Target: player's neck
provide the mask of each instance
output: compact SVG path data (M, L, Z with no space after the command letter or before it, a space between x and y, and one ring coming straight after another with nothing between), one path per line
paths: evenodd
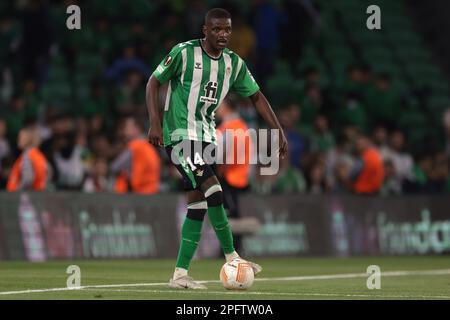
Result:
M223 50L219 50L212 47L210 45L205 39L200 39L200 43L204 51L210 56L216 59L221 57L222 51Z

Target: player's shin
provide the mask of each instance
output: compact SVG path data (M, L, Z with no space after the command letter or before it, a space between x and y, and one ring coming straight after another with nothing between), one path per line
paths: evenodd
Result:
M176 274L183 275L183 273L189 269L190 263L195 254L199 242L201 237L201 233L204 216L206 213L207 203L204 201L188 205L188 212L182 227L181 236L180 247L177 260L176 267Z
M217 184L215 184L205 191L205 196L208 206L208 216L211 223L214 229L222 249L225 255L231 254L235 251L233 243L233 238L231 228L224 208L223 201L223 196L221 187Z

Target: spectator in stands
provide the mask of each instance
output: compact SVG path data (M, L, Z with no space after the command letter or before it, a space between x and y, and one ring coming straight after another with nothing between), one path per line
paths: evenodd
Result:
M122 134L127 144L125 148L117 157L110 166L110 173L116 177L115 187L115 191L119 193L131 192L143 194L154 194L159 192L160 176L160 158L157 151L152 145L148 143L144 134L144 130L142 125L138 119L129 115L124 120L122 124Z
M337 160L332 176L333 175L332 183L329 183L331 192L336 194L340 194L349 193L351 190L351 177L352 161L346 161L343 157ZM330 181L330 179L327 180Z
M122 82L125 77L130 70L136 71L146 78L150 76L151 71L147 64L138 56L136 50L134 46L129 44L124 47L122 56L117 58L110 67L106 69L105 74L105 78L110 81L117 83Z
M405 138L403 133L399 130L395 130L390 134L389 139L389 146L380 151L384 161L390 160L393 164L395 169L395 173L397 177L402 183L407 180L410 181L413 179L412 176L413 163L414 163L412 156L405 150Z
M374 123L383 123L386 125L392 126L396 124L398 115L400 111L401 103L397 93L393 90L391 76L386 73L381 73L374 79L374 85L370 87L366 100L367 107L371 116L370 120Z
M98 134L90 137L89 142L89 148L91 151L94 157L98 157L103 158L110 159L113 157L114 151L108 138L105 134Z
M434 155L433 160L433 166L429 176L429 192L434 193L443 193L448 186L449 172L449 161L444 152L439 152Z
M352 175L355 179L353 186L354 192L358 194L366 194L366 195L379 193L384 179L384 164L380 153L373 145L371 141L367 136L360 134L356 142L356 149L359 155L354 167Z
M291 104L279 111L279 121L283 128L284 132L289 144L289 156L291 163L294 167L299 167L303 156L306 150L306 141L304 137L300 134L295 125L299 121L300 113L299 106L295 104Z
M328 192L329 188L326 181L325 168L324 164L318 161L313 164L309 171L308 192L312 194L323 194L327 192Z
M345 79L342 83L337 89L340 100L341 99L350 94L360 101L363 101L364 93L368 88L368 87L364 81L364 75L361 66L356 64L353 64L346 67L346 75Z
M108 191L108 163L106 158L99 157L95 157L93 161L87 177L84 182L82 190L85 192L93 193L94 192L104 192Z
M368 121L366 112L365 108L360 99L355 93L349 91L346 95L341 106L339 106L337 110L334 118L338 123L342 123L346 125L356 126L359 130L365 132L368 126Z
M374 144L381 153L384 154L389 151L387 150L389 149L388 142L388 132L387 128L383 125L377 125L374 129L372 135L372 137Z
M334 146L335 142L333 134L329 131L328 120L324 115L318 115L314 122L314 130L310 137L310 152L327 152Z
M260 163L257 163L256 165L254 178L250 181L252 191L259 194L271 194L274 188L277 179L277 175L262 175L261 173L261 169L265 166Z
M280 159L280 169L273 184L272 188L272 192L278 194L283 194L304 193L307 187L305 179L301 171L297 168L291 165L288 158L283 158L285 159Z
M95 82L91 84L90 93L89 95L83 103L82 108L82 115L87 118L93 117L98 114L105 116L110 115L110 108L109 104L107 100L106 93L104 88L99 82Z
M431 173L433 166L433 161L432 156L428 153L424 153L416 156L415 162L412 169L412 181L403 185L406 193L424 193L428 192L429 188L429 177Z
M380 193L383 195L397 195L402 194L402 182L400 178L399 180L399 176L396 172L396 169L394 164L392 160L388 159L384 161L384 169L385 175L382 188L381 189Z
M14 164L11 170L7 184L7 190L11 192L22 190L42 191L46 189L47 183L49 176L49 168L46 159L39 149L40 139L39 133L36 126L30 126L20 130L18 137L18 147L22 152Z
M12 144L16 139L19 132L21 128L25 126L26 119L25 108L25 102L23 96L19 95L20 94L15 94L12 98L9 109L5 116L7 124L7 137Z
M36 121L39 115L39 109L41 105L41 101L38 97L36 90L36 84L34 80L30 79L26 79L23 83L23 94L25 106L25 115L26 119L31 119Z
M89 151L83 143L87 138L80 136L81 131L75 125L75 119L67 115L61 115L54 120L52 124L52 137L46 142L48 157L54 172L53 181L57 189L64 190L81 190L87 172L86 161L89 155Z
M125 80L123 84L115 91L116 111L117 113L122 116L133 113L139 112L145 112L144 102L145 100L145 91L142 85L144 78L142 74L135 70L129 70L126 74Z
M349 188L350 171L354 164L354 160L350 153L351 149L351 145L350 141L344 134L340 134L338 138L335 146L327 152L325 159L325 163L327 183L330 187L333 192L341 192Z
M323 104L324 100L319 85L315 83L307 84L305 91L305 95L301 103L301 126L304 130L308 131L313 127L314 121L316 117L319 113L323 111Z

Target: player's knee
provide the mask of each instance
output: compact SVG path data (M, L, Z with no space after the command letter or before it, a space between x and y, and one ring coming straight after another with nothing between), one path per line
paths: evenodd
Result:
M200 201L202 202L197 202L189 204L188 203L187 209L188 207L187 213L187 217L192 220L203 221L205 215L207 211L207 202L205 201Z
M213 207L218 206L223 204L223 194L221 186L218 184L214 184L205 191L204 195L206 199L208 207Z

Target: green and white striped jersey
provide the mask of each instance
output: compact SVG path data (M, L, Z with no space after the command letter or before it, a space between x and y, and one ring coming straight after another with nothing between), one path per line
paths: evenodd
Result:
M208 55L201 46L200 38L175 45L152 75L162 84L169 82L164 109L163 126L164 146L173 144L181 140L203 141L216 144L216 139L214 115L221 102L229 91L233 91L245 97L251 96L258 91L259 87L242 59L235 52L225 48L219 58L214 58Z

